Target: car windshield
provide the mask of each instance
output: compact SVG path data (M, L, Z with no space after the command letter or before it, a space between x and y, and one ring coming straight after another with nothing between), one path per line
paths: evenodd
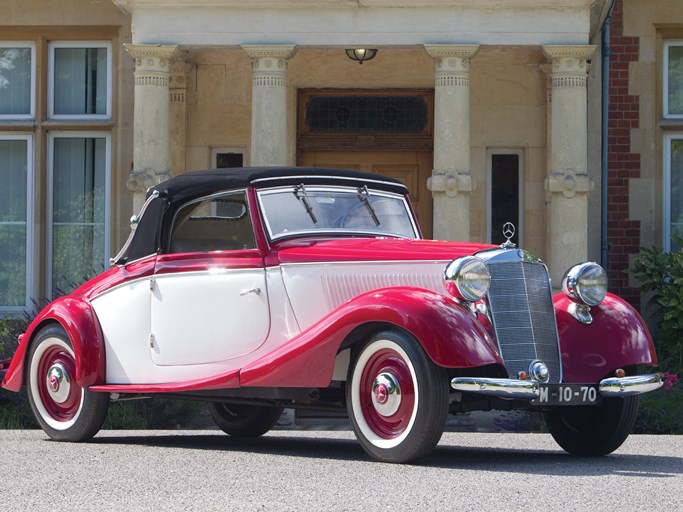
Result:
M418 238L418 232L407 203L402 195L368 189L367 187L333 187L307 186L299 185L259 191L259 200L269 234L271 239L311 233L341 234L345 233L394 236L408 238Z

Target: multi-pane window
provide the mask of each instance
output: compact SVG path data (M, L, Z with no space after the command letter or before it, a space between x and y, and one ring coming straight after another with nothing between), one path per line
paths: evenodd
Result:
M109 137L89 134L65 134L50 135L51 153L50 163L51 191L51 230L50 235L51 267L49 272L53 294L67 293L87 279L103 271L108 253L108 239L109 157Z
M665 216L664 237L664 245L667 250L681 250L681 245L671 238L683 238L683 133L670 134L665 137L665 155L664 162L665 166L664 193Z
M103 119L111 116L111 45L107 43L85 42L56 42L49 45L49 115L53 118L98 118Z
M664 112L664 116L668 118L683 118L683 40L667 41L664 46L664 75L663 80L664 90L663 98Z
M664 246L666 250L679 250L682 246L672 238L683 238L683 132L673 132L664 136L664 229ZM665 118L675 122L683 121L683 40L671 40L664 43L663 67L663 113Z
M32 41L0 41L0 314L20 312L30 307L32 301L69 292L86 279L104 270L109 255L110 137L108 125L112 119L112 45L110 41L54 41L42 36ZM46 230L33 230L34 225L46 225ZM41 67L39 55L45 55L45 65ZM45 191L44 195L33 195L36 189ZM45 146L34 141L47 140ZM38 181L46 175L48 183ZM16 123L24 119L31 123ZM46 163L46 169L41 169L42 162Z
M28 291L30 287L30 270L28 265L31 260L29 252L31 233L31 191L30 184L32 180L32 141L29 135L13 135L1 134L0 139L0 308L7 310L21 310L29 304Z
M0 46L0 119L29 119L34 117L35 77L35 46L31 43L8 43L2 42Z

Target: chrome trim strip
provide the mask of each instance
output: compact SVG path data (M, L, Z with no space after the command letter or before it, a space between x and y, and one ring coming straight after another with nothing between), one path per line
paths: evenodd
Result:
M455 390L500 397L510 399L536 399L539 395L539 384L534 381L528 380L493 378L457 377L451 380L451 387Z
M619 397L635 395L653 391L660 388L664 383L664 376L660 373L654 374L631 376L620 378L615 377L604 379L599 383L599 392L601 396L608 397Z

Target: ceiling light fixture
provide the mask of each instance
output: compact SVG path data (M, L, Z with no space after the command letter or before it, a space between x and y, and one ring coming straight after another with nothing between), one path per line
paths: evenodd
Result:
M352 60L357 61L361 64L365 61L372 60L376 55L378 51L377 49L357 48L353 49L346 49L345 51L347 56Z

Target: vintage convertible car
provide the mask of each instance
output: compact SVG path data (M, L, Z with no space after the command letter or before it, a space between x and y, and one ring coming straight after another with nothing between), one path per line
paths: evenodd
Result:
M131 218L132 233L110 269L45 308L25 331L2 386L17 392L25 382L33 412L46 433L55 440L80 441L93 437L103 424L110 401L153 395L207 401L216 424L231 436L260 436L274 426L283 408L347 411L357 438L369 455L382 461L407 462L427 455L444 432L447 415L476 410L534 410L544 415L549 431L567 452L585 455L604 455L618 448L632 430L640 395L663 384L660 373L638 373L637 367L657 365L653 342L643 321L630 305L607 291L606 272L596 263L581 263L567 270L560 292L553 295L547 269L537 258L508 241L501 246L423 240L405 186L390 178L352 171L303 168L248 168L201 171L178 176L150 189L140 215Z

